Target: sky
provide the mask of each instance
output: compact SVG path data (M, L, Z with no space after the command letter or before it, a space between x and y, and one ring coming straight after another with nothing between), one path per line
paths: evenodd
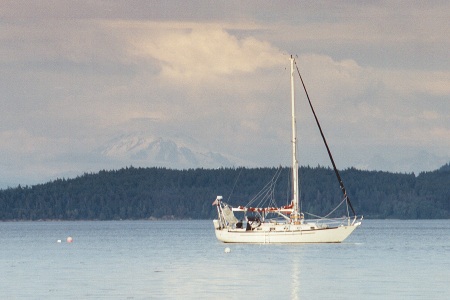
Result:
M108 1L78 0L40 1L2 0L0 7L0 187L34 184L100 170L119 168L98 156L98 149L118 136L139 132L160 137L187 136L213 151L236 157L252 166L288 165L290 158L290 113L289 56L294 55L338 167L408 173L434 170L450 161L450 1ZM301 87L296 78L297 119L300 165L328 165L328 159Z

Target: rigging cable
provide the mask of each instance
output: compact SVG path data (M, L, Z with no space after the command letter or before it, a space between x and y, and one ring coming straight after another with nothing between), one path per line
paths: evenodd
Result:
M309 96L304 83L298 67L296 61L294 60L296 68L302 84L303 88L305 92L311 109L317 124L323 140L326 147L327 151L335 172L337 178L344 196L354 215L357 216L348 196L342 180L340 175L337 169L333 158L330 150L327 143L323 132L313 107Z
M262 207L267 199L271 200L273 200L268 203L270 203L273 201L276 205L275 200L276 199L270 199L271 194L273 198L273 191L275 187L277 181L282 169L278 168L276 172L270 181L246 204L246 207L248 207L254 203L255 201L259 200L259 203L255 206L260 207Z
M240 171L236 179L231 191L227 200L228 201L229 201L236 186L238 181L243 169L245 168L240 168Z

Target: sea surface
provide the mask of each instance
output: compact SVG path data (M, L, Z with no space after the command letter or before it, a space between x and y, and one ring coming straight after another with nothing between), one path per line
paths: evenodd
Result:
M223 244L216 240L211 220L190 221L118 221L38 222L0 222L0 299L7 299L362 299L450 299L450 220L364 220L362 225L342 244L268 245ZM230 247L231 253L225 253L225 247ZM69 236L73 238L73 243L66 242Z

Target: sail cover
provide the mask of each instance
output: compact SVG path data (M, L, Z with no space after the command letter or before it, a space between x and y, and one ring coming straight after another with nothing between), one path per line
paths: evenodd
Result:
M231 209L227 206L224 206L222 210L223 215L225 219L229 224L230 225L235 225L238 221Z

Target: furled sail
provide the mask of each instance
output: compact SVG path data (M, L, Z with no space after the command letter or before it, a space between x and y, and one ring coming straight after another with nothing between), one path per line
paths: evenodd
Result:
M223 215L225 219L229 224L230 225L235 225L238 221L233 212L230 208L229 206L224 206L222 210Z

